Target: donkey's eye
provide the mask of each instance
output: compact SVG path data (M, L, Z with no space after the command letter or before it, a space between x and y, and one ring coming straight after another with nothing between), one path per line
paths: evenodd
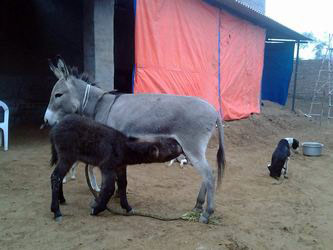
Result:
M64 94L60 93L56 93L55 95L55 99L56 98L60 97Z

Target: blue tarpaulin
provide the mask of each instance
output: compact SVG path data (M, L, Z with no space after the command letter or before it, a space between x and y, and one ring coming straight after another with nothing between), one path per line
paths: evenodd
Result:
M265 49L264 64L262 83L262 87L261 100L268 100L283 105L287 102L289 83L291 78L293 67L294 43L290 42L286 43L266 43Z

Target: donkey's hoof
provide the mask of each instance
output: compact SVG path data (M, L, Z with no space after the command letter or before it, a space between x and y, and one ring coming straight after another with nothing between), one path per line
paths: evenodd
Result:
M199 207L194 207L192 210L192 212L201 213L203 212L202 206L201 208Z
M208 218L203 215L201 215L199 219L200 224L201 223L208 224L209 220Z

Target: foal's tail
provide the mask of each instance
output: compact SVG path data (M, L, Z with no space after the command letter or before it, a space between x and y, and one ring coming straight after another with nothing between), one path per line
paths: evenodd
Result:
M53 141L51 137L51 154L50 165L52 166L56 164L58 160L58 157L56 149Z
M217 186L217 188L219 188L221 184L223 176L224 176L224 171L226 163L225 157L224 146L224 131L222 121L220 114L218 114L217 123L216 121L219 135L219 146L217 154L218 173Z

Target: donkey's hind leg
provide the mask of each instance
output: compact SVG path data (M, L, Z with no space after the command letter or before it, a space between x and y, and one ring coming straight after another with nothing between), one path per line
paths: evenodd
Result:
M52 199L51 206L51 210L54 214L54 217L56 221L61 221L62 217L62 215L59 206L59 200L62 204L65 200L63 193L62 186L62 181L64 177L69 170L73 162L64 161L63 159L60 159L58 163L51 176Z
M193 209L193 211L198 212L202 212L203 210L203 205L205 201L206 193L206 188L204 182L202 182L200 189L198 194L196 203Z
M196 168L197 168L199 172L203 179L203 180L198 196L196 205L202 204L204 203L200 203L205 200L205 196L207 193L207 202L206 207L204 211L200 217L199 221L204 223L208 223L209 217L214 213L215 199L214 201L215 189L215 180L213 176L212 170L206 159L204 158L203 160L195 164L198 164Z
M206 207L203 213L202 213L199 221L203 223L208 223L209 218L214 212L214 205L215 183L213 175L212 170L207 160L205 155L209 139L210 139L213 130L206 134L201 133L199 138L192 137L190 138L181 138L180 143L182 147L184 153L191 163L194 168L198 171L202 178L202 181L194 210L201 211L207 194L207 202ZM215 129L215 124L211 127Z
M200 153L196 153L195 156L190 152L185 152L189 158L193 166L196 168L203 179L197 198L196 204L193 210L198 211L202 211L202 208L205 201L206 193L207 195L207 202L206 207L200 217L199 221L203 223L208 223L209 218L214 212L214 207L215 181L213 175L212 170L207 160L203 151Z

